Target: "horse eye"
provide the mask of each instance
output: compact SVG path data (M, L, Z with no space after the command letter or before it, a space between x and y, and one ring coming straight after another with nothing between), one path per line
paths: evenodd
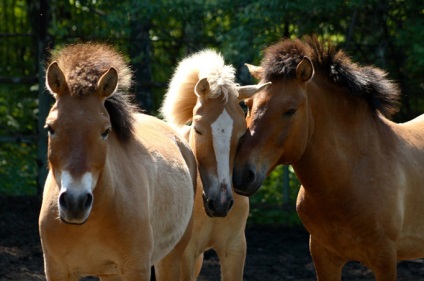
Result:
M107 128L101 135L102 139L105 140L106 140L111 130L111 128Z
M246 117L250 115L250 108L246 106L243 104L242 108L244 113L244 117Z
M242 101L240 101L239 104L243 111L245 117L247 116L249 109L246 104L244 100Z
M247 99L249 100L245 100L244 105L245 117L250 116L251 112L252 104L253 103L251 99Z
M193 127L194 130L196 134L201 135L203 134L195 127Z
M294 109L290 109L285 112L284 111L284 116L286 117L290 117L294 115L295 114L297 110L293 108Z
M46 128L49 136L50 136L54 135L55 131L53 129L51 125L47 124L46 124L44 128Z

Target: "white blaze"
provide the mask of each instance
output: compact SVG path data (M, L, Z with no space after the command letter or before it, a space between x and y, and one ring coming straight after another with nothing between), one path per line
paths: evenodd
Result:
M230 173L229 161L230 153L230 146L231 138L233 127L233 121L231 117L225 109L224 109L220 116L211 124L213 140L213 144L217 165L218 178L221 183L231 184Z

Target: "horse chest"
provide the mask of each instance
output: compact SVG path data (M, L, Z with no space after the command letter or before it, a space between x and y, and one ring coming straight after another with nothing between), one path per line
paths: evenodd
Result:
M305 194L305 190L301 188L298 199L297 206L297 212L304 225L312 237L341 256L346 256L353 259L357 259L363 249L367 247L379 235L378 226L378 222L373 219L373 215L363 208L359 208L348 207L344 203L342 208L339 204L333 204L330 202L322 202L318 205L311 202Z
M67 266L69 271L81 276L111 276L119 274L118 258L114 250L108 245L94 240L89 243L69 244L62 245L62 250L57 249L55 253L60 255L61 262Z

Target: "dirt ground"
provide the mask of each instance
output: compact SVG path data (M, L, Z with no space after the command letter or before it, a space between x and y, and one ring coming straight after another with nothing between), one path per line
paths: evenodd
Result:
M302 281L316 280L313 265L308 249L308 235L302 227L291 228L254 226L249 226L246 230L248 245L248 251L245 268L244 280L253 281L260 281L295 280ZM0 197L0 281L8 280L31 281L44 280L42 254L37 227L37 221L40 204L40 199L31 197ZM398 268L399 281L415 281L424 280L424 259L414 261L400 262ZM205 254L205 261L199 279L201 281L214 281L219 280L219 264L214 252L210 251ZM350 262L343 270L343 280L374 280L372 273L366 268L355 262Z

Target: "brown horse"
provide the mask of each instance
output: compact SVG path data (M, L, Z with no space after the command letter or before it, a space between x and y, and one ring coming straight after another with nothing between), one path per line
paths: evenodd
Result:
M221 263L221 274L222 280L243 280L243 272L246 253L246 241L244 231L249 211L249 201L247 197L232 194L232 173L233 163L239 140L246 130L246 123L243 111L239 104L239 100L252 95L262 87L252 86L238 87L235 83L235 71L233 67L225 64L222 56L211 50L204 50L182 60L178 66L172 79L161 110L162 114L168 122L179 128L189 141L198 162L199 174L198 185L193 216L193 232L189 243L183 254L181 280L196 280L203 260L203 252L211 248L216 251ZM191 122L190 126L184 125Z
M124 280L129 281L150 280L150 267L157 263L176 246L184 248L189 238L197 171L195 159L187 142L167 124L159 119L138 113L125 94L130 85L131 73L122 56L107 45L91 43L68 46L53 57L46 73L46 85L56 100L46 120L49 137L48 149L49 173L44 189L43 200L39 220L39 228L44 255L46 280L76 280L87 275L98 276L105 280Z
M236 157L233 178L236 192L249 196L259 188L262 181L275 166L281 164L291 164L302 185L297 198L297 212L310 234L310 250L319 280L340 280L342 268L347 261L354 260L361 262L373 271L378 281L397 280L396 261L424 257L424 168L424 115L404 124L396 124L386 119L397 110L399 93L395 85L387 79L384 72L372 66L362 67L354 63L342 52L321 43L315 38L308 37L303 40L284 40L266 49L261 67L249 66L251 73L264 81L271 81L273 84L247 101L250 111L247 118L248 128Z

